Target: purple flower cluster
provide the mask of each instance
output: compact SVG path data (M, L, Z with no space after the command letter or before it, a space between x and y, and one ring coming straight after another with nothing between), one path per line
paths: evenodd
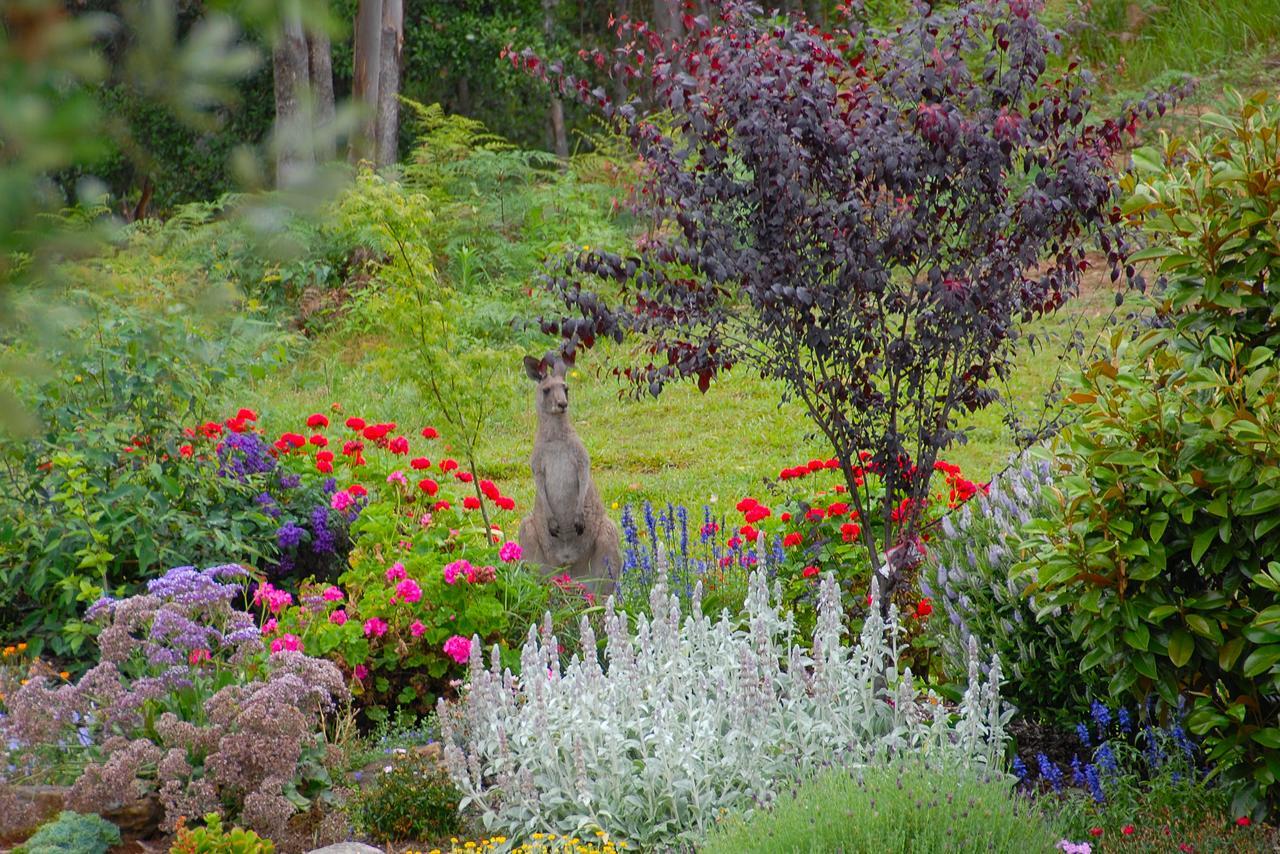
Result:
M254 433L231 433L217 446L218 476L226 478L232 478L244 482L253 475L271 472L276 468L277 462L271 451L270 447L261 437Z
M312 550L318 554L335 554L337 543L337 536L330 526L329 521L329 508L322 504L315 507L311 513L312 533L313 531Z
M283 550L290 550L295 548L300 544L307 534L306 530L292 521L288 521L277 530L276 535L278 545Z

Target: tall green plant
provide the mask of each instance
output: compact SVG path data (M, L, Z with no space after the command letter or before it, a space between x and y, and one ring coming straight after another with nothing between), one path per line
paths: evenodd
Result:
M1121 330L1112 337L1110 356L1087 368L1069 399L1079 420L1058 442L1061 466L1059 511L1055 518L1032 523L1034 592L1042 610L1063 606L1073 614L1072 633L1089 647L1080 668L1106 673L1113 697L1158 695L1171 706L1181 692L1193 699L1188 724L1203 740L1218 775L1238 790L1237 808L1280 803L1280 427L1280 334L1277 278L1280 274L1280 103L1267 94L1240 101L1233 116L1204 115L1205 141L1167 140L1162 149L1141 149L1133 155L1140 177L1128 179L1127 215L1144 226L1152 245L1137 258L1157 261L1168 282L1149 300L1157 320L1130 342Z

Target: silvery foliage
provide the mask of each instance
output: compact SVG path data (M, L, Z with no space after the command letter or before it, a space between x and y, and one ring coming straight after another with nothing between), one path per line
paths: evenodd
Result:
M931 624L941 636L941 648L950 672L962 672L967 666L972 642L996 654L1010 671L1005 693L1019 706L1064 709L1083 699L1087 705L1087 685L1083 684L1078 665L1083 653L1069 631L1069 618L1056 608L1038 617L1035 595L1027 590L1034 577L1016 571L1023 556L1023 527L1032 520L1050 515L1054 501L1052 463L1025 455L990 484L987 494L976 496L941 521L942 534L930 542L931 560L921 575L922 593L931 597L942 613Z
M456 705L441 704L446 763L466 805L479 809L487 829L518 838L540 831L582 835L600 829L648 849L688 844L702 838L720 815L765 807L787 782L832 762L855 767L905 753L982 768L999 768L1008 716L999 699L999 660L980 667L976 646L971 652L970 683L958 710L945 708L934 695L918 695L909 669L897 668L900 628L894 611L887 622L872 611L856 644L845 645L838 588L831 573L821 579L817 621L811 645L796 639L791 615L781 613L779 587L770 595L763 569L752 574L743 618L723 613L715 623L701 613L701 583L696 586L688 617L660 579L650 596L652 618L640 616L634 626L608 602L605 609L606 667L591 653L562 667L549 623L531 632L522 650L521 677L500 672L496 646L489 669L483 667L479 642L473 642L469 687ZM585 617L581 626L582 649L596 650L595 635Z

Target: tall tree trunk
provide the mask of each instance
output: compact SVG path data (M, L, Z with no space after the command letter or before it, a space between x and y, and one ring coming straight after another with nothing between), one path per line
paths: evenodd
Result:
M470 116L472 111L472 99L469 78L464 72L458 79L456 97L457 108L456 112L462 115Z
M307 41L313 111L315 151L317 160L324 161L332 160L336 153L336 142L333 125L335 106L333 82L331 42L327 34L318 31L307 34Z
M376 165L381 168L394 164L398 159L399 123L399 99L402 49L403 41L403 0L382 0L381 37L379 66L376 129Z
M684 35L683 18L683 5L682 0L654 0L654 19L652 24L665 41L669 42L674 39L679 39Z
M310 175L314 162L314 151L312 147L312 124L310 110L308 49L297 1L285 4L280 38L273 52L273 75L275 105L276 187L296 186Z
M355 25L353 59L353 98L362 113L350 143L349 158L353 164L363 160L374 160L376 153L376 124L380 62L381 30L383 0L359 0Z
M557 156L563 159L567 159L569 155L566 128L565 130L563 102L553 94L551 98L549 120L553 147ZM543 0L542 4L544 15L544 33L548 45L553 44L555 25L555 14L558 0Z

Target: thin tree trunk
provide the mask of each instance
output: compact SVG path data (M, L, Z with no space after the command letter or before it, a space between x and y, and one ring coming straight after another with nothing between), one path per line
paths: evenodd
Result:
M353 64L353 98L363 113L351 140L349 155L350 162L357 163L362 160L373 160L376 155L376 125L380 63L381 29L383 0L359 0L354 37Z
M312 124L310 112L308 47L296 1L285 6L280 38L273 52L273 75L275 105L276 187L295 186L305 180L314 166L314 152L312 146Z
M549 119L553 147L557 156L564 160L568 158L568 145L564 119L564 113L562 101L552 94ZM558 0L543 0L544 23L544 33L548 46L553 43L555 27L555 14Z
M469 78L465 73L459 77L457 85L457 112L462 115L470 116L472 111L472 99Z
M315 151L317 160L324 161L332 160L337 152L333 126L335 107L333 83L331 42L327 34L318 31L307 34L307 41L313 111Z
M399 125L399 99L402 49L403 41L403 0L382 0L381 40L380 51L376 129L377 137L376 164L380 169L396 163L398 159Z

